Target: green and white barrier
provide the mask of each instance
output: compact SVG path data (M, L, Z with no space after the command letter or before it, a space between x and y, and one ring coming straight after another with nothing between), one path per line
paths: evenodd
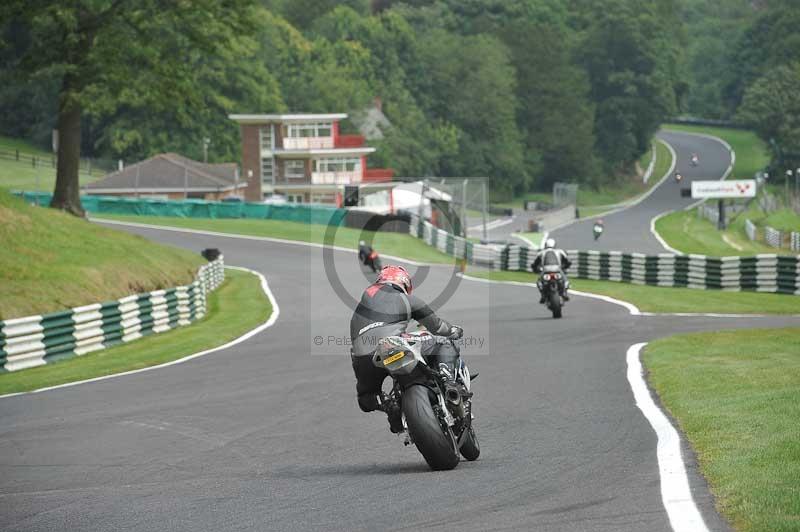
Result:
M569 272L571 277L673 287L682 287L698 289L746 290L800 295L800 256L783 256L767 254L750 257L728 257L718 258L699 255L676 255L670 254L648 255L632 253L569 250L568 254L573 265ZM475 244L449 234L412 215L411 234L444 252L460 259L466 258L468 263L490 267L495 270L530 271L538 250L514 244L504 246Z
M91 352L191 323L203 317L206 312L207 294L217 288L224 280L224 260L221 256L214 261L200 267L194 282L189 285L128 296L114 301L83 306L48 314L0 321L0 372L16 371Z

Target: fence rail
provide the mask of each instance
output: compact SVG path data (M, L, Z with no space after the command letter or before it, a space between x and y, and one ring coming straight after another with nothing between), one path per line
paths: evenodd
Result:
M189 285L128 296L114 301L93 304L47 314L0 321L0 372L11 372L42 365L66 358L81 355L188 324L203 317L206 313L208 293L216 289L224 280L224 260L221 256L214 261L200 267L194 282Z
M0 159L17 162L33 168L56 168L57 158L55 154L39 154L29 153L16 149L0 148ZM106 159L84 158L79 158L79 172L86 174L98 176L102 176L116 169L116 165L113 161Z

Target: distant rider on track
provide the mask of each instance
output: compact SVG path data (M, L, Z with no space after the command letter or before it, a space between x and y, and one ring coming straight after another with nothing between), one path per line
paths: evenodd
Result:
M402 266L388 265L381 270L376 281L365 290L351 320L350 327L352 364L357 381L356 388L360 408L365 412L380 410L385 411L381 399L381 385L388 372L373 365L372 355L382 338L403 335L411 320L415 320L435 336L448 336L455 339L462 337L463 330L439 318L425 302L411 294L413 288L410 276ZM423 343L421 353L449 380L455 383L456 369L459 363L459 354L451 343L437 343L432 341ZM392 433L403 431L400 410L387 412Z
M570 268L571 262L567 256L566 252L561 249L555 247L555 239L549 238L544 242L544 247L540 250L532 264L532 268L533 272L538 274L554 270L562 273L562 279L559 285L560 293L564 300L569 301L569 297L567 293L569 286L569 282L565 271ZM537 287L540 292L540 304L546 303L543 290L543 282L541 276L537 282Z

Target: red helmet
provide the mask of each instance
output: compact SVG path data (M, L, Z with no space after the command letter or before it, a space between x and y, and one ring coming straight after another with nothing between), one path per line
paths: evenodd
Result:
M411 294L413 288L411 278L406 269L401 266L389 265L382 268L375 283L382 284L391 284L403 290L407 295Z

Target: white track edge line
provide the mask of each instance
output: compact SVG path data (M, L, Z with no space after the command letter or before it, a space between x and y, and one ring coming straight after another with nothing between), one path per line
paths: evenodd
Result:
M550 232L555 231L579 222L591 220L616 214L633 207L642 202L655 192L671 175L677 163L677 157L671 145L665 140L656 138L656 142L662 142L670 152L672 157L672 162L670 167L664 175L646 192L637 198L609 211L586 217L578 218L552 228Z
M359 250L337 246L329 246L318 243L259 236L194 229L141 223L112 220L100 217L98 218L90 218L90 221L105 224L118 225L177 232L182 232L230 238L272 242L293 245L321 248L330 247L332 250L357 254ZM443 267L441 266L452 266L446 263L424 263L415 261L392 255L381 255L381 257L399 261L416 266Z
M630 315L649 317L663 317L667 316L684 317L738 318L791 318L800 317L800 314L762 314L708 313L691 313L685 312L663 313L658 313L641 311L637 306L632 303L609 296L572 289L570 289L570 293L579 296L603 301L624 307L629 311ZM536 288L535 282L528 283L519 281L494 280L471 276L467 274L460 273L457 275L466 280L488 283L506 284Z
M225 265L225 268L243 271L254 274L260 279L262 289L272 305L272 312L268 320L235 339L220 346L198 352L175 360L144 368L72 382L42 388L30 391L0 395L0 399L10 397L37 393L120 377L163 368L181 363L234 346L248 339L273 325L277 320L280 314L280 309L277 301L273 294L265 277L257 271L242 267Z
M729 144L721 138L710 135L699 133L692 133L675 130L667 130L674 132L698 136L717 141L723 145L730 152L730 163L719 181L726 180L731 173L736 160L736 156L735 152ZM655 236L661 245L669 252L679 255L683 255L683 253L669 246L656 230L655 225L656 221L662 217L674 212L674 210L662 213L651 219L650 228L651 233ZM705 198L692 203L681 210L687 211L704 202ZM673 149L669 144L665 142L673 156L673 163L675 163L677 158Z
M627 368L627 377L637 406L651 425L657 436L657 454L662 502L674 532L709 532L707 526L693 498L681 452L680 435L653 400L645 380L640 358L640 351L648 343L638 343L629 347L626 354Z

